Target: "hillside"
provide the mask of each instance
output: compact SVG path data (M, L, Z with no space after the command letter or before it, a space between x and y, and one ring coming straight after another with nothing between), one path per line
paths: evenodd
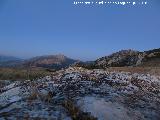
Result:
M98 59L94 61L87 62L83 62L69 58L63 55L51 55L34 57L30 59L24 60L15 57L5 56L0 56L0 67L16 67L14 68L21 67L25 68L32 67L37 67L57 70L68 67L71 65L81 67L90 68L88 69L98 68L117 67L135 66L142 67L160 67L160 47L159 49L155 49L141 52L139 51L135 51L130 49L128 50L122 50L118 52L116 52L108 56L105 56Z
M53 69L57 70L59 69L68 67L72 64L76 62L76 60L74 60L63 55L50 55L46 56L43 56L35 57L25 61L23 64L24 66L39 67Z
M100 58L95 61L96 66L107 67L116 67L131 66L136 65L138 61L140 58L140 56L139 56L141 53L137 51L129 50L121 50L121 51L111 54L111 55Z
M105 56L98 59L94 61L90 62L78 62L73 66L88 68L88 69L99 68L117 67L126 67L130 66L145 67L160 67L160 47L159 49L155 49L141 52L139 51L135 51L130 49L128 50L122 50L118 52L116 52L108 56Z
M159 49L155 49L147 51L144 51L143 55L144 53L144 56L142 60L142 64L139 66L144 66L142 67L147 66L151 67L149 66L153 67L152 66L156 67L160 67L160 47Z
M63 55L45 55L47 56L42 56L34 57L30 59L23 60L19 58L7 56L0 56L0 67L3 68L22 68L35 67L39 68L37 67L43 68L59 70L59 69L68 67L72 64L76 62L77 60L72 59L67 57Z
M159 49L155 49L147 51L142 52L130 50L123 50L112 54L108 56L103 57L95 61L96 66L109 67L117 67L134 66L140 66L151 67L155 67L160 66L160 47Z

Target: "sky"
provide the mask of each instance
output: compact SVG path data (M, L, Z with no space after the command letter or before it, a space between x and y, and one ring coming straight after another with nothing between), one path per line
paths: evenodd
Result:
M0 54L7 55L15 56L23 58L29 58L35 56L55 54L63 54L69 57L86 61L87 60L94 60L100 57L105 56L117 51L126 49L130 49L142 51L151 49L156 48L160 48L160 0L144 0L149 3L146 5L141 5L133 6L129 5L125 6L119 5L95 5L91 6L83 5L73 5L74 0L0 0Z

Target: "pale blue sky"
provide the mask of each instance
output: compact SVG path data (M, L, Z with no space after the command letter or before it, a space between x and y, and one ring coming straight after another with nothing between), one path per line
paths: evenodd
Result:
M93 60L99 57L107 55L119 50L123 49L146 50L160 47L160 0L148 0L148 5L142 6L91 6L77 6L73 5L73 0L0 0L0 54L4 54L26 58L34 56L53 54L57 54L60 53L73 58L84 60Z

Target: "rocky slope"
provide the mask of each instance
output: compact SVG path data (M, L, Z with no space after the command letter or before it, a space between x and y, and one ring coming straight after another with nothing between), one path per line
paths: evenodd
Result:
M160 67L160 47L159 49L155 49L147 51L146 50L143 54L144 57L143 57L141 66L153 66Z
M109 56L103 57L95 61L97 65L97 66L110 67L110 66L115 67L129 66L134 65L137 63L138 59L139 53L138 51L128 50L123 50L112 54Z
M142 52L130 50L124 50L117 52L105 57L103 57L95 61L95 65L97 66L108 67L116 67L133 66L143 66L141 65L150 66L158 66L156 65L160 66L160 49L155 49L151 50Z
M89 69L98 68L116 67L118 67L132 66L136 66L153 67L160 67L160 47L159 49L155 49L147 51L142 52L131 50L122 50L118 52L111 54L111 55L100 58L90 63L83 62L79 62L75 64L75 66L89 68Z
M95 119L104 120L160 120L160 76L154 76L147 74L143 74L124 72L112 72L106 71L99 69L88 70L80 67L71 67L67 69L55 72L50 76L48 76L31 81L32 80L20 81L1 81L0 96L0 119L5 119L12 120L21 118L22 119L41 119L45 120L52 119L59 119L70 120L74 119L83 120L87 117L87 120L97 120Z

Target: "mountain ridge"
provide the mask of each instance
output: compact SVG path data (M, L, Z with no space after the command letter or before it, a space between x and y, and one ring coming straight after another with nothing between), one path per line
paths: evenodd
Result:
M117 52L111 54L107 56L104 56L93 61L88 61L84 62L70 58L62 54L52 55L46 55L33 57L29 59L20 59L15 57L9 56L0 56L0 67L40 67L44 68L55 69L57 70L71 66L76 66L88 68L92 69L97 68L117 67L134 66L151 66L155 67L160 66L160 48L156 49L154 49L146 51L138 51L130 49L126 50L121 50Z
M134 66L141 66L146 63L150 63L150 61L154 60L156 57L157 61L160 60L160 48L156 49L151 49L153 50L144 51L142 52L129 49L130 50L122 50L118 52L112 54L108 56L106 56L96 60L95 63L97 66L110 67L117 67ZM156 66L152 64L152 65L149 66ZM147 64L146 65L147 67Z
M121 50L117 52L110 54L110 55L99 58L97 60L90 62L92 63L80 62L76 63L75 66L89 68L89 69L100 68L117 67L122 67L133 66L154 67L160 67L160 48L156 49L154 49L146 51L142 51L144 52L129 49L127 50Z
M77 61L77 60L72 59L64 55L60 54L56 55L50 55L40 56L34 57L25 61L24 64L26 66L32 66L46 68L57 69L66 68L64 67L69 67L69 65L70 65Z

